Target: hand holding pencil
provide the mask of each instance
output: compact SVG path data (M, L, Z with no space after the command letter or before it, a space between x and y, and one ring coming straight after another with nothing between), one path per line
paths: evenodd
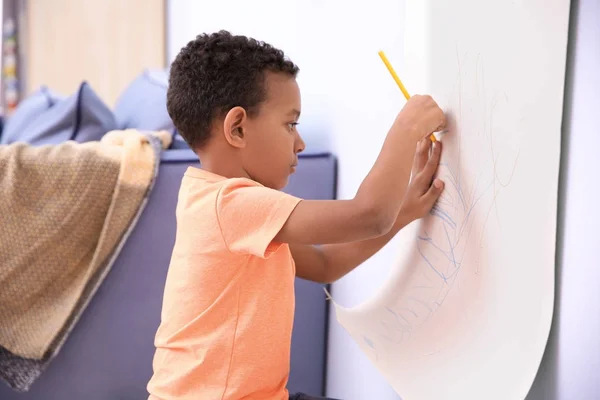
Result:
M397 84L403 94L408 101L411 97L398 76L391 65L384 52L379 50L379 55L382 60L393 78ZM436 142L436 138L434 134L430 134L430 139L432 142Z
M433 142L434 148L442 143L439 141L432 141L430 137L432 132L440 131L446 127L446 117L443 111L431 96L427 95L414 95L407 101L398 114L393 124L395 130L401 133L401 135L410 138L410 141L415 143L424 140Z

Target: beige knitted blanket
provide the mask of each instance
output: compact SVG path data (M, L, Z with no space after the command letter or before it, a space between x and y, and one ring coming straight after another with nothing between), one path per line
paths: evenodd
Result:
M83 310L104 278L144 205L156 175L161 148L169 147L171 136L166 132L146 134L133 130L108 132L101 141L81 144L69 141L59 145L35 147L20 143L0 147L0 346L5 349L0 353L0 376L14 388L25 391L50 359L56 354ZM25 378L19 369L30 364L36 366L37 371L25 371Z

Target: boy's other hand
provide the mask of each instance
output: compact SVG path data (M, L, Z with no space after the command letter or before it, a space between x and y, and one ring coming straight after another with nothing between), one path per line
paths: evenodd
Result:
M433 179L440 160L442 144L439 141L432 145L431 141L427 138L420 140L417 145L417 150L414 159L412 170L412 176L400 209L399 217L407 224L428 214L443 191L444 183L439 179Z
M444 113L431 96L427 95L414 95L409 99L396 118L395 123L402 131L407 132L413 136L416 141L428 136L432 133L442 130L446 125L446 117Z

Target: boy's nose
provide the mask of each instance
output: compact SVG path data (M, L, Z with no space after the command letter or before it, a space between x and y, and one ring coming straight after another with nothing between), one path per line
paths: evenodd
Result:
M300 135L298 134L296 142L296 153L298 153L302 152L305 148L305 143Z

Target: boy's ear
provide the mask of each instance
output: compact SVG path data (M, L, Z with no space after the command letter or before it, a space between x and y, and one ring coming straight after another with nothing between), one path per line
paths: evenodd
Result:
M244 148L246 145L246 140L245 131L247 120L247 115L246 110L242 107L236 106L227 113L224 119L224 134L227 141L231 146L238 148Z

